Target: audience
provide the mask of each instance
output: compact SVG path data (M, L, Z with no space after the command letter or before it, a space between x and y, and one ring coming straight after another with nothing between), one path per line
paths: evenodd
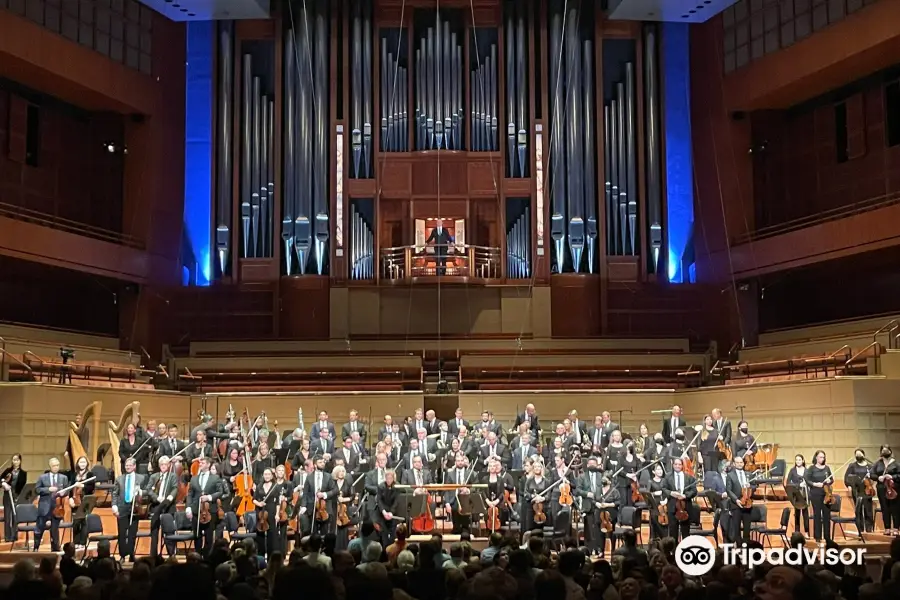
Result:
M286 565L280 553L274 553L266 565L251 538L232 545L218 541L205 559L193 553L184 562L142 557L126 573L110 555L108 543L100 543L95 556L83 563L75 558L75 547L67 543L60 558L43 558L37 566L30 560L21 560L13 566L10 585L0 595L5 600L46 600L60 598L79 600L354 600L884 600L900 598L900 542L892 543L891 556L881 562L882 574L875 582L861 568L835 568L820 563L806 566L764 566L749 570L737 565L724 565L720 554L709 573L700 578L685 576L674 564L675 541L666 537L644 550L629 531L622 536L622 544L609 561L594 561L571 539L552 552L541 535L531 535L522 546L512 536L492 533L487 549L474 553L469 535L451 544L446 554L440 536L418 544L409 542L404 527L396 542L384 550L369 523L363 525L356 549L336 552L329 536L311 536L289 554ZM802 544L803 539L792 537L791 545Z

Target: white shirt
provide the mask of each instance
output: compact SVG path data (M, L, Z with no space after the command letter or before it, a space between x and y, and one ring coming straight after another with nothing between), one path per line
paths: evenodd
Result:
M574 429L576 443L581 443L581 431L577 420L573 422L573 431Z
M678 489L679 493L683 493L684 489L684 476L682 472L675 472L675 478L676 488Z
M357 422L355 421L351 421L351 431L356 431L357 427Z
M676 417L672 417L671 422L670 434L673 438L675 434L675 431L678 427L678 423L679 419Z
M745 474L743 470L736 470L738 477L740 483L742 487L747 487L747 483L745 478Z
M417 470L415 470L415 475L416 483L417 487L422 485L422 478L421 471Z
M315 491L317 494L320 490L321 492L322 480L322 473L318 471L317 471L315 475Z
M208 476L208 472L204 472L200 474L199 481L199 485L202 493L205 489Z
M383 483L384 481L384 470L379 468L377 476L379 485Z
M595 429L594 440L594 445L598 445L597 446L601 445L602 430L600 428L596 428L598 429Z

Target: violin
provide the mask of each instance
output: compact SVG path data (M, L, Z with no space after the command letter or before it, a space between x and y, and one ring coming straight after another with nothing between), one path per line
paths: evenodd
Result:
M668 514L666 510L660 510L658 513L658 521L659 525L663 527L667 527L669 522L668 519ZM660 508L664 508L661 505Z
M77 486L72 491L71 497L73 501L73 508L77 508L81 505L83 501L84 491L83 487Z
M224 519L225 515L224 506L223 508L222 500L218 498L217 503L217 509L216 513L217 519L221 520L220 521Z
M635 503L641 502L643 499L642 493L641 493L638 482L635 480L631 480L631 492L632 502Z
M345 527L351 523L351 520L348 513L347 504L343 502L339 502L337 509L337 516L336 518L338 527Z
M744 471L752 471L757 470L756 458L755 453L747 451L743 456L744 464Z
M261 507L258 512L257 525L257 531L261 533L266 533L269 529L269 513L267 507Z
M682 471L689 476L694 477L695 475L695 471L693 459L686 457L682 457L682 463L683 467Z
M824 495L823 502L826 506L834 503L833 483L824 483L823 488ZM829 481L832 477L830 475L825 481Z
M896 499L898 495L893 477L889 475L886 475L884 480L885 490L885 497L890 500Z
M533 518L534 522L539 525L543 525L547 521L547 517L544 511L544 502L538 502L533 504L533 509L534 513Z
M753 504L752 495L752 489L749 487L742 488L741 496L738 503L741 508L747 509L752 508Z
M614 530L614 526L611 520L609 512L606 510L601 510L600 515L600 526L602 530L608 534L612 534Z
M277 519L279 523L284 523L289 521L288 505L288 501L287 496L282 494L279 502L278 517Z
M66 506L66 497L61 495L56 495L54 502L54 507L52 513L55 518L60 519L64 518Z
M210 503L209 501L205 501L200 503L198 519L200 524L209 524L212 518Z
M325 522L329 520L329 515L327 511L327 504L325 498L320 498L316 500L315 511L315 517L317 521L321 522Z
M864 492L866 496L871 497L876 496L875 482L867 476L863 481L864 487Z

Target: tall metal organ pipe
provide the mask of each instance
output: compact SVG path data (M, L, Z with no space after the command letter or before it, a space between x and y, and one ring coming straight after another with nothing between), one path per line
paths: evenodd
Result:
M227 270L231 249L232 201L233 197L232 178L233 96L234 90L233 79L234 63L233 40L233 21L220 21L219 26L219 89L217 121L218 134L217 167L216 238L216 252L219 274L224 275Z
M251 226L248 257L253 258L257 256L259 232L260 202L260 89L261 83L259 77L253 77L251 92L251 144L250 148L251 162Z
M516 173L517 158L516 143L517 138L516 115L516 93L512 90L516 87L515 34L515 24L513 8L514 3L507 3L506 27L504 31L505 41L505 47L506 99L506 113L507 129L506 133L507 153L507 177L515 177Z
M351 47L350 68L351 73L350 90L351 138L352 164L351 174L353 178L361 178L360 172L363 167L363 99L363 83L362 10L361 1L353 4L350 27L351 31L350 42Z
M625 120L625 99L624 84L620 82L616 85L617 101L616 128L618 145L616 149L618 162L617 169L619 189L618 204L620 245L624 255L632 255L628 243L628 223L627 210L628 196L633 191L628 188L627 169L627 148Z
M612 151L610 119L611 112L610 106L605 104L603 108L603 126L604 144L603 156L604 160L605 222L605 226L604 230L606 237L607 252L610 256L616 254L614 234L615 230L615 215L613 207L612 176Z
M450 21L443 19L437 11L433 27L427 27L413 45L416 49L415 72L415 107L414 146L416 150L462 149L462 91L465 87L461 79L463 75L461 58L462 53L460 32L452 31ZM408 97L402 103L404 112L409 113ZM408 91L407 83L403 83L403 90ZM404 136L404 147L408 146Z
M549 45L549 60L551 117L550 164L551 214L550 234L554 244L554 260L556 273L563 273L566 245L565 221L566 183L564 175L566 171L563 136L564 135L563 116L565 109L563 102L564 96L562 92L565 81L562 77L560 59L562 48L562 8L558 1L551 5Z
M241 165L241 208L242 230L242 257L249 257L250 247L252 200L253 188L251 176L252 119L253 115L252 104L253 92L252 57L249 53L243 56L242 73Z
M584 245L584 213L581 162L582 125L581 120L580 63L581 47L578 41L578 14L575 9L571 9L567 18L565 47L566 57L566 93L565 136L568 168L566 172L568 195L568 237L573 270L579 273Z
M327 154L328 145L327 128L329 111L327 93L328 71L328 32L326 21L329 0L318 0L315 4L315 40L316 50L313 56L315 60L315 158L312 165L315 170L314 180L315 232L317 273L321 275L325 273L328 262L329 216L328 211L329 203L328 188L329 162Z
M294 217L296 213L296 204L294 178L295 158L295 92L297 73L297 69L295 61L296 54L294 32L290 29L285 33L284 44L285 48L284 65L284 132L283 141L284 147L283 156L284 166L283 171L284 191L282 205L282 218L281 237L283 248L285 274L292 274L294 246Z
M258 257L263 257L267 255L266 250L267 237L266 233L267 225L267 215L269 206L268 187L268 99L262 95L258 98L259 108L258 112L259 124L259 192L260 204L258 238L256 242Z
M629 246L633 255L639 254L638 250L637 219L637 188L636 165L637 145L636 122L635 79L634 64L630 62L626 64L625 99L625 123L627 147L626 164L629 196L627 205L628 217Z
M583 68L584 148L583 160L584 188L585 230L587 249L587 268L589 273L594 273L595 265L596 243L598 232L596 213L597 206L595 172L595 138L593 58L593 43L589 40L583 40Z
M518 17L516 35L516 82L515 91L517 98L517 115L516 119L517 127L517 151L518 171L521 177L525 177L527 172L527 161L526 157L528 145L528 128L525 97L527 89L526 63L528 59L526 47L525 3L518 3Z
M372 79L373 65L372 54L373 50L372 39L372 0L360 0L362 7L362 112L363 121L362 132L363 139L364 177L370 179L373 175L372 166L374 161L373 156L372 130L373 112L373 84Z
M661 156L660 135L660 94L658 68L657 27L646 23L644 29L644 92L647 104L645 109L647 195L646 199L649 228L649 240L652 257L649 263L649 271L656 274L660 269L660 254L662 242Z

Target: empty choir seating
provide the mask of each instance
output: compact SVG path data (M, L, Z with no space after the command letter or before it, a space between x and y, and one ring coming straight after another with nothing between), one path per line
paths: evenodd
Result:
M460 378L462 388L487 390L506 389L608 389L620 388L670 389L699 385L706 357L700 354L654 351L642 353L623 351L615 353L609 350L573 351L555 350L551 352L525 351L517 353L463 353L460 357Z
M421 388L422 379L422 357L414 354L344 353L319 355L255 355L207 356L175 359L175 370L181 388L207 392L276 391L398 391Z
M116 338L9 325L0 325L0 364L4 365L7 378L12 381L33 381L55 383L59 382L61 374L65 373L65 382L71 385L129 389L153 389L152 378L155 373L141 368L140 357L131 352L118 350L118 342ZM75 355L64 364L60 352L62 348L72 351Z

